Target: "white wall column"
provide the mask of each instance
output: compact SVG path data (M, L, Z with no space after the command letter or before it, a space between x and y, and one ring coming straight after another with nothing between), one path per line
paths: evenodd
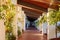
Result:
M47 22L43 23L42 24L42 32L43 34L47 33Z
M42 31L42 24L40 24L39 27L40 27L40 31Z
M0 20L0 40L5 40L5 29L4 22L1 18Z
M56 25L48 25L48 31L47 29L48 33L47 34L48 40L54 38L56 38Z
M48 22L47 29L47 39L49 40L55 38L56 38L56 24L52 25L54 24L49 24L49 20L50 22L51 20L50 21L48 17L47 22ZM48 8L47 18L48 16L49 18L49 12L54 9Z
M23 28L22 28L25 32L26 29L25 28L26 16L24 13L24 11L22 11L22 15L21 13L22 17L23 22L22 20L23 26Z

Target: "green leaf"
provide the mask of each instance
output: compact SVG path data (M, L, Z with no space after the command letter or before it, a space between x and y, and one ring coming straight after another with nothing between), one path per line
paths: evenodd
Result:
M4 10L8 9L8 6L6 5L2 5L4 9Z
M4 10L2 6L0 6L0 12L2 12Z

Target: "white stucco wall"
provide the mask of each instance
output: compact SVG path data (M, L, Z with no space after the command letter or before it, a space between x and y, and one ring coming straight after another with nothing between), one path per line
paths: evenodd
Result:
M60 36L60 32L57 32L57 36L59 39ZM60 26L60 21L58 21L57 24L57 26Z
M40 27L40 31L42 31L42 24L40 24L39 27Z
M54 25L48 25L48 31L47 29L48 33L47 34L48 40L54 38L56 38L56 26Z
M59 38L60 36L60 32L57 33L57 38Z
M18 18L21 19L21 15L22 7L18 6L17 5L16 11L17 9L17 28L19 26L21 34L22 32L22 25L21 20L18 20Z
M19 21L17 25L20 29L21 34L22 32L22 25Z
M45 33L47 33L47 26L48 24L46 22L42 24L42 31L43 35Z
M2 20L0 20L0 40L5 40L5 30L4 21Z
M22 23L23 27L22 29L25 31L25 26L26 14L25 16L24 12L23 10L21 15L23 20L23 25Z
M42 31L42 24L40 24L37 26L36 27L38 31Z
M16 5L17 4L17 0L11 0L12 3Z
M36 27L39 32L40 30L40 26L38 26Z

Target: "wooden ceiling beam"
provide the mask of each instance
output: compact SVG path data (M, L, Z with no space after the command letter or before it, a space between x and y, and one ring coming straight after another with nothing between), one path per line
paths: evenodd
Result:
M52 5L50 5L51 1L52 0L20 0L20 1L32 4L37 6L41 6L40 7L48 9L49 7L55 9L57 9L57 6L60 5L60 1L56 0L54 1Z
M48 3L47 4L46 0L42 1L38 1L30 0L21 0L21 1L30 3L35 5L40 6L44 8L48 8L50 4L50 2Z
M36 19L38 18L38 16L30 15L26 13L25 12L26 16Z
M47 9L40 6L34 5L34 4L22 1L17 0L19 1L16 2L21 5L27 6L33 8L40 10L47 12Z
M23 10L24 11L28 13L29 14L36 15L34 16L39 15L40 17L41 13L35 12L28 9L22 8Z
M23 7L21 8L29 9L30 10L38 13L41 14L44 12L46 11L44 11L33 8L22 5L19 4L19 6Z
M58 10L57 9L59 8L60 2L60 1L56 0L57 1L54 1L52 5L51 4L50 8Z

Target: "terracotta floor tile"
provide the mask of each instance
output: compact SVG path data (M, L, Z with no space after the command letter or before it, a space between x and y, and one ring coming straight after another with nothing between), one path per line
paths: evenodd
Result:
M36 30L28 30L24 32L25 33L21 35L23 36L18 39L21 40L47 40L47 39L46 35L42 36L44 35L40 34L40 32Z

